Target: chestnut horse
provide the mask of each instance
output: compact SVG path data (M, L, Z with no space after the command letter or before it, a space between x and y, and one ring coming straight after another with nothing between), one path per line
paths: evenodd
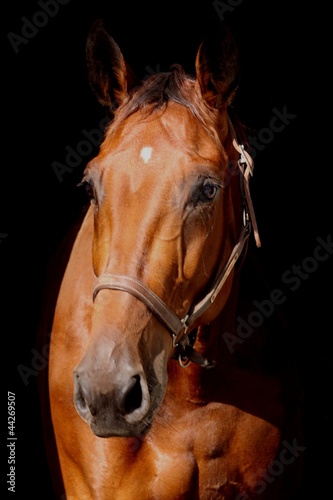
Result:
M258 247L260 242L248 185L254 167L246 143L245 129L232 114L231 104L239 81L238 50L229 30L222 28L220 38L206 37L199 46L195 62L195 77L186 74L179 64L167 72L155 74L137 87L120 49L99 21L95 23L88 37L87 56L90 83L100 103L114 113L97 156L85 167L82 184L86 186L91 202L74 243L59 292L52 326L48 377L51 417L65 494L59 498L79 500L278 499L295 499L304 449L299 431L297 385L282 331L269 330L274 307L279 303L277 290L275 296L254 296L257 302L240 300L241 277L250 254L257 251L248 236L253 234ZM246 278L248 291L256 290L256 267Z

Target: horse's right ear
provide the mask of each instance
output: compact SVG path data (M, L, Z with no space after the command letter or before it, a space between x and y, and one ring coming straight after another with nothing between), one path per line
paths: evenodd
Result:
M230 29L225 24L217 31L212 30L205 38L202 42L198 50L195 63L197 80L196 84L199 88L203 98L208 105L213 108L225 108L231 103L238 85L240 73L238 47Z
M127 97L128 93L135 84L135 80L134 75L125 61L122 53L119 47L112 37L107 32L104 27L102 20L98 19L93 24L89 32L86 45L86 59L88 71L88 79L94 93L101 104L108 107L112 110L122 104Z

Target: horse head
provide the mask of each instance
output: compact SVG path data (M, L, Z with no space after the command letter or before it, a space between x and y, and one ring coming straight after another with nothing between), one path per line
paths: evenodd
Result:
M163 400L168 380L168 363L180 346L188 346L190 335L200 325L210 323L222 310L232 289L234 270L231 264L210 306L199 309L200 314L192 314L191 324L185 324L193 309L207 295L223 264L227 264L244 226L241 189L237 164L240 155L234 146L234 136L227 112L238 83L238 64L237 49L229 32L224 29L219 40L205 39L199 46L195 62L195 77L187 75L180 65L173 66L170 71L153 75L136 87L129 68L117 44L100 23L95 23L87 42L87 60L91 85L100 103L114 111L114 116L107 129L97 157L89 162L82 181L89 193L94 222L92 264L96 279L90 337L83 357L74 370L75 404L78 412L97 436L137 436L147 432Z

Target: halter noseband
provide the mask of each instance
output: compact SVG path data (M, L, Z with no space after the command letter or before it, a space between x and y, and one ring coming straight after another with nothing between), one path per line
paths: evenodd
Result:
M241 188L243 196L243 225L239 239L232 251L226 263L220 267L215 280L210 290L203 299L193 306L183 318L179 318L155 293L142 282L136 278L124 275L106 273L100 276L96 280L93 292L93 302L101 289L108 289L124 291L131 294L144 303L171 333L173 347L177 350L173 357L177 357L180 365L185 368L191 361L204 367L209 368L216 364L204 358L193 347L196 336L196 330L187 333L189 328L209 307L215 300L242 253L251 231L251 222L253 228L255 240L258 247L260 246L260 241L253 207L249 189L249 179L253 172L253 160L245 150L244 146L238 143L232 123L229 121L233 137L233 145L239 153L238 165L241 175Z

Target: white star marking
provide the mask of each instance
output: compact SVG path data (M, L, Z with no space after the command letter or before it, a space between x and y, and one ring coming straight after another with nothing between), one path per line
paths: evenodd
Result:
M148 163L152 155L152 148L147 146L141 149L140 156L144 162L144 163Z

